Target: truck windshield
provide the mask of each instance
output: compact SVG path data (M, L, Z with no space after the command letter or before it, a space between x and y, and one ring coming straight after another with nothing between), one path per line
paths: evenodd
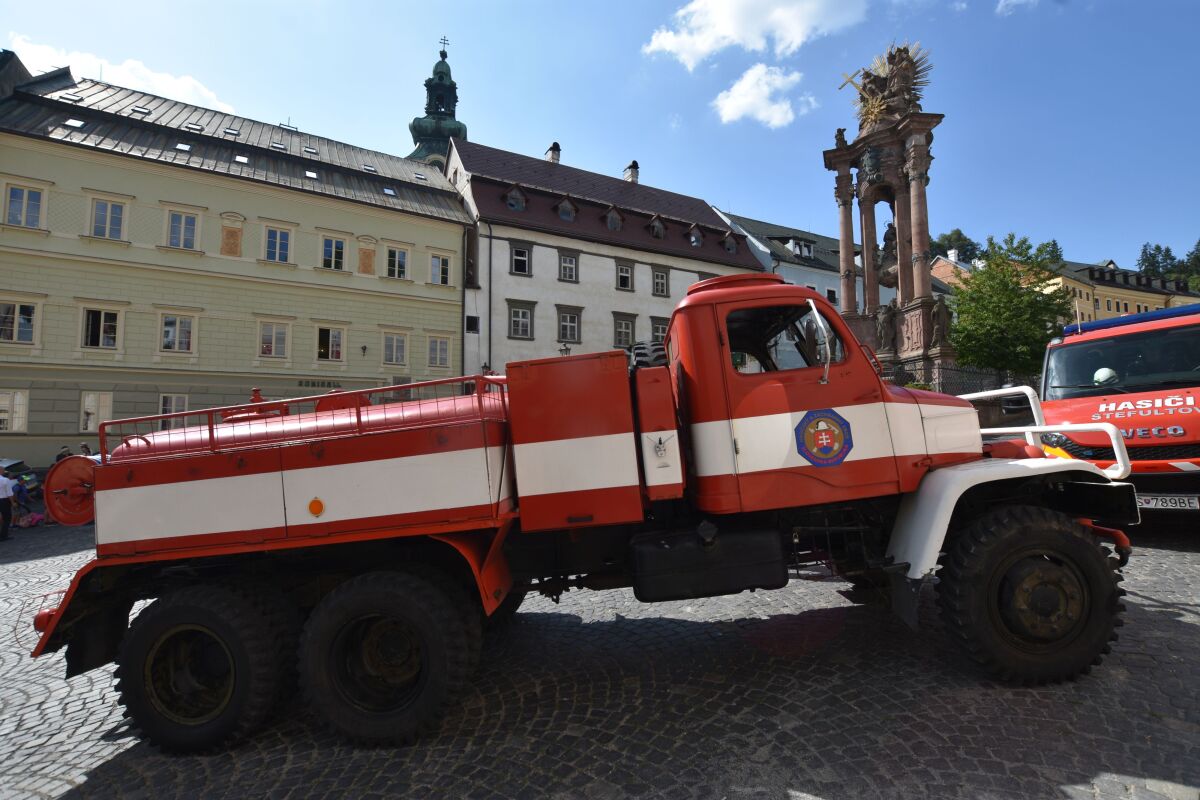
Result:
M733 366L739 373L748 374L805 368L823 365L827 351L831 357L831 363L838 363L845 357L842 343L826 319L824 326L817 324L808 305L789 305L739 309L729 313L726 320ZM832 334L826 347L825 330Z
M1048 357L1043 400L1055 400L1118 393L1142 392L1200 385L1200 325L1189 326L1121 335L1053 348Z

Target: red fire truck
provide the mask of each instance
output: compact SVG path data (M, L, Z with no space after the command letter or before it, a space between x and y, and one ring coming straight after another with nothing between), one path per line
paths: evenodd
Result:
M673 315L664 345L635 347L633 369L622 351L511 363L503 377L482 376L104 423L99 464L79 457L62 461L46 479L54 515L65 522L95 519L97 555L33 621L41 635L34 656L65 648L68 676L116 661L119 697L142 736L169 751L196 751L222 746L252 731L298 683L309 707L327 724L355 740L405 742L434 725L479 664L482 630L511 615L528 591L555 598L572 589L629 589L645 603L781 588L798 567L823 563L855 581L889 584L896 612L915 623L918 589L937 572L939 603L952 638L989 671L1025 684L1058 681L1084 673L1108 651L1122 610L1119 572L1129 543L1119 528L1139 519L1132 487L1119 481L1125 468L1048 458L1030 442L982 444L977 413L967 400L886 384L872 355L823 297L771 275L717 277L694 285ZM1078 427L1101 431L1124 454L1114 426L1094 423ZM1049 427L1021 429L1029 441Z
M1182 518L1200 516L1200 303L1070 326L1048 346L1043 373L1042 410L1048 420L1056 422L1110 422L1118 427L1126 443L1133 470L1129 478L1136 488L1139 506L1145 511ZM1084 459L1104 466L1114 462L1114 451L1104 436L1091 432L1077 433L1057 432L1041 434L1048 453L1063 458Z

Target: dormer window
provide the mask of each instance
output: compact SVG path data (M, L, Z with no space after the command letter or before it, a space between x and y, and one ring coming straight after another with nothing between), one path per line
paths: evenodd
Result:
M621 230L623 222L623 219L620 213L615 209L610 209L605 216L606 226L609 231L617 232Z
M692 247L700 247L703 243L703 235L701 231L698 227L694 226L688 231L687 236L689 243Z
M812 243L797 239L790 240L790 249L793 254L797 256L810 258L813 256Z
M557 206L557 210L559 218L564 221L570 222L574 221L577 211L575 205L567 199L563 199Z
M722 242L724 250L729 254L733 255L737 253L738 248L736 239L731 235L727 235Z
M658 239L663 239L665 236L665 225L657 217L652 220L648 226L652 237Z
M510 210L517 211L524 211L526 208L526 197L519 189L513 188L508 191L505 196L505 201L506 205Z

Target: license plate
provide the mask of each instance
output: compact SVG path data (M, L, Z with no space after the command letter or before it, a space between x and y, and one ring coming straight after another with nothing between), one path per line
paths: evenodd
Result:
M1155 495L1137 494L1137 504L1139 508L1181 510L1200 510L1200 496L1168 495Z

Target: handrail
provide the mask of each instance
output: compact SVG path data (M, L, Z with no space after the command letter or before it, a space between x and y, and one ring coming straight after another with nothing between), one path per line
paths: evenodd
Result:
M1033 415L1035 425L1042 426L1046 424L1045 418L1041 404L1035 390L1028 386L1016 386L958 395L959 399L970 401L1022 395L1028 399ZM1029 445L1039 446L1031 433L1026 435L1026 440Z
M981 429L981 435L1010 435L1025 434L1028 440L1034 434L1065 432L1102 432L1108 435L1113 447L1114 463L1103 470L1104 474L1112 480L1122 480L1130 474L1132 468L1123 437L1114 424L1101 422L1053 425L1042 425L1023 427Z

